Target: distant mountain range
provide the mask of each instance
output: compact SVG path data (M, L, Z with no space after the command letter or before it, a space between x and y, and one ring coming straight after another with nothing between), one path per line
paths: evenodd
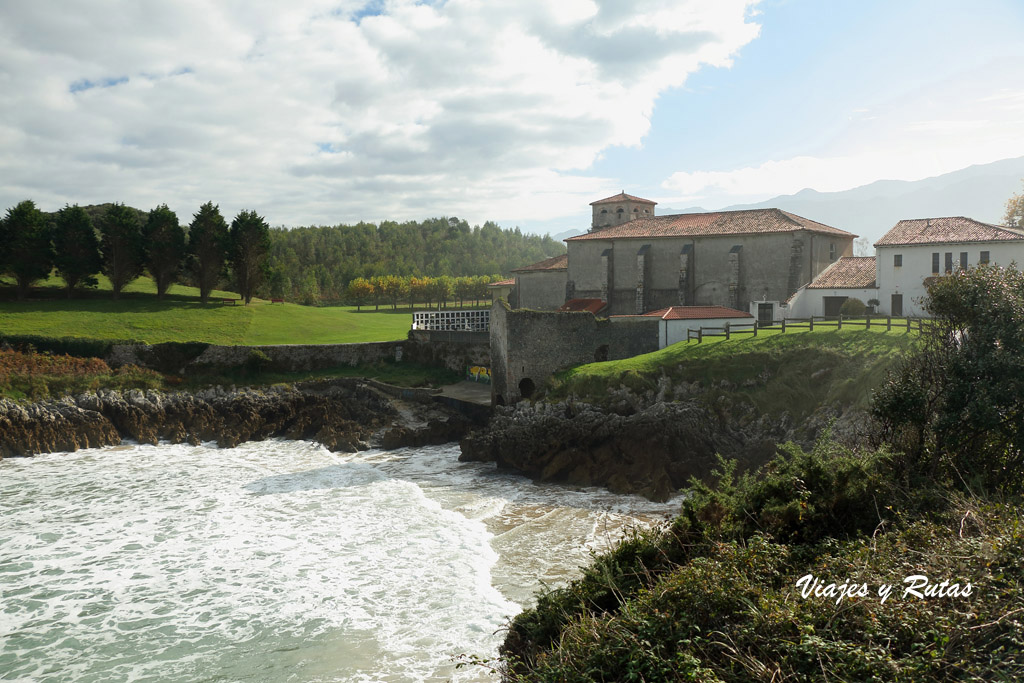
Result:
M807 188L795 194L779 196L759 203L728 206L724 210L733 210L774 207L867 237L873 244L901 219L953 216L967 216L983 222L1001 224L1006 202L1013 194L1021 192L1024 175L1024 156L970 167L945 174L916 181L883 180L845 191L823 193ZM703 212L703 208L675 209L658 210L658 215Z
M720 210L734 210L775 207L866 237L873 244L901 219L952 216L967 216L983 222L1001 224L1006 202L1014 194L1021 192L1024 175L1024 156L970 167L945 174L916 181L883 180L845 191L825 193L806 188L795 194L779 196L757 203L728 206ZM658 207L657 215L705 212L704 208L694 207L679 209ZM569 230L552 236L556 241L581 233L585 230Z

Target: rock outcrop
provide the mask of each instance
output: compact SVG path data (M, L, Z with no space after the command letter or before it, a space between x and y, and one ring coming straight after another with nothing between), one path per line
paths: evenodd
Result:
M534 478L586 486L604 486L619 493L637 493L655 500L665 500L687 484L691 476L704 477L716 466L718 453L738 460L742 468L762 463L776 454L777 444L791 439L808 445L818 435L794 423L788 415L772 416L760 414L749 405L722 400L712 403L695 399L676 402L658 401L621 412L579 403L524 404L497 409L488 427L471 433L461 441L461 460L495 462L501 467L514 469ZM818 416L822 427L830 423Z
M468 431L470 423L454 412L432 403L405 403L355 379L322 380L262 389L206 389L198 392L102 391L54 401L25 404L0 399L0 458L114 445L125 439L154 444L162 441L196 444L212 440L222 447L232 447L246 441L278 437L316 440L332 451L352 452L380 445L391 448L456 440Z

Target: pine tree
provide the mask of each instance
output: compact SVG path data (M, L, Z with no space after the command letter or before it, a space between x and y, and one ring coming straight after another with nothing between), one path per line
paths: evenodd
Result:
M211 292L217 285L224 273L229 241L227 223L221 215L218 207L210 201L200 207L189 227L187 251L190 267L200 291L201 302L207 303Z
M0 223L0 260L0 272L7 272L15 277L17 297L20 301L25 299L31 287L35 282L48 276L53 264L53 254L49 224L44 214L37 209L33 201L26 200L7 210L6 216Z
M77 205L66 206L58 212L53 227L52 236L55 255L54 262L57 271L65 283L68 298L72 298L75 288L80 286L95 287L98 283L95 275L101 271L103 264L99 243L92 220L87 211Z
M269 271L268 260L270 248L270 234L269 225L254 211L242 211L233 219L229 233L231 247L229 257L232 270L240 294L246 305L250 302L256 290Z
M109 279L112 287L113 299L117 300L125 286L142 275L145 255L141 227L136 211L122 204L114 203L106 212L100 224L101 242L101 249L103 260L103 272Z
M163 299L169 287L177 280L185 257L186 249L185 234L175 213L164 204L151 210L143 231L146 249L146 266L156 285L158 299Z

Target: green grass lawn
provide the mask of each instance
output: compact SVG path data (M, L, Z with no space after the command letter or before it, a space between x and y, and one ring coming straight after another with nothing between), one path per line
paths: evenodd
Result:
M891 364L915 344L919 334L894 329L886 333L884 326L867 330L846 325L842 330L817 325L814 331L790 329L783 335L779 329L760 330L756 338L748 334L707 338L702 342L682 342L657 351L627 359L582 365L558 374L549 383L549 398L560 399L571 395L600 403L612 387L625 386L639 393L656 389L658 379L664 376L675 382L699 382L706 387L728 385L723 391L742 393L763 412L808 411L819 405L834 402L861 407L866 406L872 389L883 380Z
M153 343L172 341L197 341L227 345L294 344L342 343L397 340L405 338L411 326L411 315L407 309L374 311L365 307L358 313L354 307L309 307L291 303L275 304L256 299L248 306L222 304L221 298L237 298L238 294L216 291L207 305L200 303L197 289L181 285L173 285L164 301L156 300L154 283L147 277L140 278L126 287L119 301L110 299L109 283L101 276L99 289L81 293L81 298L65 299L59 278L54 277L32 292L32 298L23 302L14 301L13 287L0 280L0 334L34 334L58 337L69 336L102 339L133 339Z

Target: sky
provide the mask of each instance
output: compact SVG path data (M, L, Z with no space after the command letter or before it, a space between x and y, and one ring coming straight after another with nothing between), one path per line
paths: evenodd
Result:
M714 209L802 190L837 191L884 179L914 180L1024 154L1024 3L1020 0L550 0L290 0L65 1L0 2L0 206L32 198L43 210L115 201L147 210L166 202L185 224L205 201L214 201L229 219L241 210L257 210L271 225L300 226L451 216L539 233L588 228L590 202L624 190L670 207Z

